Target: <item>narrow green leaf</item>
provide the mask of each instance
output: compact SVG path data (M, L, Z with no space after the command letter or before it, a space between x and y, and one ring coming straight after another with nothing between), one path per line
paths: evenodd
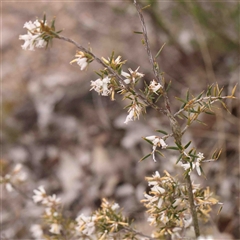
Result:
M215 115L215 113L214 112L204 111L205 113L211 115Z
M53 18L51 26L52 29L55 30L55 18Z
M159 56L166 43L164 43L157 53L155 57L155 59Z
M157 103L162 96L162 94L160 94L154 102L155 103Z
M236 90L237 84L236 84L232 90L231 96L234 96Z
M151 152L150 154L148 154L139 160L139 162L141 162L150 156L151 156Z
M171 84L171 80L168 84L167 89L166 87L166 92L168 92L168 89L169 91Z
M178 163L181 159L183 155L184 154L180 154L176 162L177 165Z
M168 149L175 150L179 151L179 148L178 147L170 146L165 148Z
M190 109L189 112L194 113L198 113L200 112L193 109Z
M111 64L114 57L114 52L113 50L110 58L110 62L109 60L110 64Z
M183 109L186 105L186 103L183 103L181 107L179 108Z
M184 103L186 103L188 102L183 99L176 97L175 96L176 99Z
M191 141L189 141L184 147L184 149L187 149L191 143Z
M43 20L43 24L45 24L46 20L46 13L44 13Z
M205 126L209 126L207 124L198 119L194 120L201 124Z
M135 31L132 33L139 34L143 34L143 32Z
M223 206L220 206L219 211L218 209L217 215L219 215L222 210Z
M166 157L158 150L154 151L163 157Z
M197 100L201 98L204 92L203 90L198 96L196 99Z
M153 145L152 141L149 140L145 138L142 138L150 144Z
M206 94L207 96L211 96L211 92L213 85L213 84L210 86L209 86Z
M223 92L224 88L222 87L219 92L218 96L221 96L222 92Z
M159 132L164 134L165 135L169 134L168 133L162 130L156 130L156 132Z
M189 88L187 91L186 100L189 101Z
M178 143L175 141L175 143L181 151L182 150L183 150L182 146Z
M150 7L152 5L150 4L148 5L147 5L140 9L143 10Z

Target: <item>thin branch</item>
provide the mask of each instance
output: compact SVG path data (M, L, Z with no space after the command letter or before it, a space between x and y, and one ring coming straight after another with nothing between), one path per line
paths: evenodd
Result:
M142 11L139 5L136 0L134 0L134 4L138 13L142 27L144 39L147 52L149 60L153 69L154 74L158 82L163 84L162 81L163 80L159 78L159 76L158 72L155 67L154 61L150 48L148 37L146 26L144 18L142 14Z
M192 107L194 104L198 104L197 103L209 100L211 101L209 102L211 105L219 100L224 99L228 99L234 96L224 96L220 97L222 96L215 97L209 96L211 97L202 97L192 102L191 105ZM174 114L174 118L175 117L187 109L183 108L181 109Z
M97 62L108 70L113 76L117 78L122 85L124 89L130 92L132 92L130 88L126 85L122 76L120 75L110 67L107 65L99 58L91 52L73 40L69 38L59 35L55 34L56 38L73 44L79 49L84 52L92 56ZM137 97L140 99L148 106L150 106L159 112L163 113L163 114L167 115L166 111L165 110L150 102L145 96L140 93L136 93L133 95Z

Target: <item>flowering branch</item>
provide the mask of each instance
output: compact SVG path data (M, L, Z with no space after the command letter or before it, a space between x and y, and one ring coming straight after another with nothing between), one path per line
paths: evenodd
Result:
M24 26L28 31L26 35L21 35L19 39L24 40L23 49L33 50L37 48L47 47L49 42L54 38L73 44L79 49L71 63L75 62L80 66L80 70L85 70L94 59L105 68L96 73L100 76L96 81L91 81L91 90L95 90L99 94L103 96L110 96L113 101L115 93L124 95L123 99L128 99L132 102L127 106L128 110L128 115L124 123L138 119L141 113L145 112L145 108L149 106L168 117L172 131L170 134L160 130L156 130L163 133L164 137L154 136L148 136L142 138L152 145L152 152L141 159L143 160L150 156L156 161L155 153L163 154L157 149L170 149L177 150L180 155L177 162L185 171L184 173L186 184L181 184L172 177L169 173L165 172L165 176L161 177L157 171L151 178L147 178L151 191L144 195L146 199L142 200L150 215L148 221L159 229L152 236L160 239L164 236L180 237L180 233L182 233L193 223L196 238L200 235L198 219L202 215L206 217L211 209L211 205L218 203L216 199L212 197L209 189L203 190L192 183L190 175L193 169L196 169L198 176L202 174L201 163L218 159L221 152L215 152L210 160L205 160L203 153L198 152L193 148L188 151L186 150L191 143L191 141L184 146L182 142L182 136L193 121L197 120L198 116L202 113L213 113L211 106L219 100L226 109L226 105L222 101L223 99L234 98L235 86L230 96L221 96L223 89L219 89L217 83L215 87L211 86L207 89L206 96L202 98L203 92L197 97L189 98L189 92L187 92L186 100L178 99L184 103L178 112L172 114L163 75L160 72L156 59L159 54L159 52L154 59L151 52L144 18L142 14L142 10L136 0L133 0L139 16L142 27L142 32L149 60L152 67L155 78L142 90L135 87L138 82L145 74L138 72L139 67L134 71L129 68L127 73L122 70L122 66L127 61L122 61L120 56L114 59L114 51L111 57L107 59L98 57L89 50L79 44L72 39L59 35L60 31L55 32L54 19L50 28L47 24L46 17L42 21L28 22ZM75 223L71 223L71 234L87 238L95 234L97 238L102 240L109 236L120 236L124 232L124 239L132 239L137 235L150 239L156 239L147 236L131 228L129 220L123 216L118 204L114 203L110 203L103 198L101 208L88 217L82 214L77 217ZM69 237L65 227L65 222L61 213L61 204L60 200L56 195L48 196L44 188L39 186L39 190L34 190L35 195L33 197L34 202L39 203L46 207L44 217L50 227L49 232L56 235L60 235L65 239ZM165 142L166 138L174 137L176 146L170 148ZM182 130L176 118L186 117L187 121L186 125ZM6 176L1 179L8 189L12 187L10 183L10 177ZM160 107L156 104L162 95L164 100L164 108ZM185 111L188 115L183 115Z
M182 132L180 128L179 124L175 118L171 113L169 100L167 94L167 92L163 90L163 95L165 102L166 112L170 122L171 128L172 126L173 135L177 144L181 146L182 144L181 142ZM153 68L153 71L158 81L160 82L159 75L156 69L156 64L153 59L148 40L148 37L146 28L144 18L141 12L139 5L136 0L134 0L134 5L135 5L140 18L141 23L143 32L144 40L145 38L146 47L150 62ZM193 217L193 221L195 233L196 237L200 236L199 226L198 221L196 209L194 202L192 190L192 185L190 175L187 175L186 179L188 188L189 199L191 211Z

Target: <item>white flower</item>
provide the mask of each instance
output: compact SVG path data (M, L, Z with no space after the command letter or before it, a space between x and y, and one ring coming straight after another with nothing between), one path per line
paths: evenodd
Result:
M189 162L187 163L181 163L181 165L184 169L185 170L189 170L187 169L191 168L191 166Z
M191 225L192 221L192 217L191 216L187 216L187 217L183 219L184 224L184 228L187 228Z
M100 94L101 92L102 84L102 80L100 79L98 79L94 81L91 81L91 85L93 87L89 90L95 89L94 90Z
M205 157L204 157L203 153L200 152L196 155L198 156L197 160L198 162L202 161Z
M92 236L92 235L95 231L95 223L96 217L94 216L90 217L89 215L89 217L84 215L85 214L82 214L76 218L77 223L77 227L75 228L77 232L82 233L88 236Z
M36 224L32 225L31 224L30 231L32 234L33 238L38 239L42 239L43 237L43 231L40 225Z
M201 173L200 162L196 162L195 166L196 168L196 170L199 176L201 176Z
M102 79L102 96L108 96L111 92L108 88L108 84L109 84L111 79L108 77L106 77Z
M53 223L52 225L51 223L50 230L48 230L52 233L56 234L60 234L61 229L62 229L61 225L57 224L58 223Z
M34 51L35 49L33 48L42 48L46 46L47 44L47 43L41 36L42 32L41 34L40 24L38 20L37 20L33 23L30 21L25 23L23 27L24 29L25 27L28 31L27 34L23 35L20 35L19 38L20 40L24 40L25 41L23 45L20 47L25 50L29 50Z
M110 88L109 90L109 85L107 84L109 84L111 80L112 79L107 76L108 77L106 77L102 79L98 79L94 81L91 81L91 87L93 87L89 91L94 90L103 96L107 96L110 95L110 94L112 90Z
M19 172L22 168L22 164L18 164L14 167L13 172L13 174L15 174Z
M76 58L70 62L71 65L74 61L75 62L80 66L80 70L82 71L86 69L89 63L90 62L94 59L89 55L86 55L84 52L80 51L78 51L75 56Z
M144 74L138 72L138 69L141 67L138 67L134 72L131 68L127 69L129 70L129 73L122 71L121 74L123 76L126 78L124 81L127 85L128 84L132 82L134 83L138 80L144 76Z
M183 170L187 170L190 169L189 174L190 176L191 171L196 168L196 170L199 176L201 176L201 162L204 158L203 153L198 153L198 158L197 156L196 162L192 162L191 164L188 162L186 163L181 163L181 166L185 169ZM192 164L192 167L191 169L191 165Z
M149 216L147 220L147 222L150 222L150 225L155 226L157 225L155 217L151 216Z
M162 88L162 85L155 80L153 80L150 82L149 89L155 93L161 88Z
M150 189L153 190L151 191L157 192L162 194L165 193L165 189L160 187L161 186L156 185Z
M60 204L61 200L60 198L56 198L58 197L54 194L51 196L46 197L48 198L43 199L42 203L48 206L49 207L55 206L59 204Z
M33 196L33 200L35 203L43 201L46 197L46 192L43 186L41 186L37 189L39 190L35 190L33 191L35 195Z
M5 187L8 192L12 192L13 191L13 187L11 183L7 183L6 182Z
M168 146L163 139L160 138L156 136L149 136L144 138L152 142L153 146L153 149L152 154L154 162L156 162L155 153L157 147L161 147L163 149L167 147Z
M120 209L119 204L115 203L111 206L111 208L113 211L119 209L119 207Z
M83 57L84 58L79 58L77 61L77 63L80 67L81 71L82 70L86 69L88 65L87 58Z
M162 197L161 199L160 197L157 205L158 208L161 208L163 201Z
M176 198L178 199L175 199L174 203L172 205L173 207L177 207L182 201L182 199L180 198Z
M139 118L141 111L141 107L139 105L135 104L134 104L129 108L128 112L129 112L128 116L127 116L125 121L124 123L126 124L131 121L135 120L136 118L140 119Z
M45 213L49 216L53 215L52 214L52 208L49 208L49 207L45 209Z
M160 173L157 171L155 171L155 175L154 173L153 178L157 178L156 177L160 178Z
M144 195L145 198L148 198L146 199L150 202L148 203L153 203L157 201L158 201L158 197L156 196L152 196L146 193Z
M199 240L214 240L213 236L207 235L209 236L204 237L206 236L200 236L196 239Z
M164 214L166 213L163 213L160 219L165 225L169 220L169 218Z

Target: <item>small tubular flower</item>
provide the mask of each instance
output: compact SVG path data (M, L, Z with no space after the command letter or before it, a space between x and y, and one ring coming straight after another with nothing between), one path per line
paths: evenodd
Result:
M150 83L149 88L152 92L157 93L157 92L161 87L162 89L162 85L155 80L152 80Z
M46 198L47 197L46 192L43 186L40 186L38 189L33 191L35 195L33 196L33 200L35 203L44 201Z
M185 163L181 162L181 167L183 167L186 172L186 170L190 171L188 173L190 176L191 171L196 168L196 170L199 176L201 176L202 171L201 170L201 161L205 158L202 152L201 154L200 151L197 155L197 157L196 162L191 162L191 164L188 162Z
M152 154L154 162L156 162L155 153L157 147L162 147L160 148L164 149L168 146L163 139L156 136L149 136L144 138L152 142L153 146L153 149Z
M142 109L138 104L133 104L129 109L128 111L129 113L126 118L125 122L123 123L127 124L129 122L134 120L138 118L138 120L141 112L141 108Z
M56 223L52 223L50 227L50 230L49 230L51 233L59 235L62 228L62 226Z
M126 79L123 81L127 84L134 83L138 80L144 76L144 74L138 72L138 71L140 67L139 67L134 71L130 68L128 69L129 73L122 71L121 73L122 77L123 75Z
M76 58L69 63L71 64L75 62L80 66L80 70L83 71L83 70L87 69L87 68L90 62L91 63L93 61L93 57L89 54L85 53L82 51L78 51L75 56Z
M76 218L77 223L76 230L78 233L82 233L88 236L91 236L95 231L95 225L96 217L94 216L85 216L83 213Z

